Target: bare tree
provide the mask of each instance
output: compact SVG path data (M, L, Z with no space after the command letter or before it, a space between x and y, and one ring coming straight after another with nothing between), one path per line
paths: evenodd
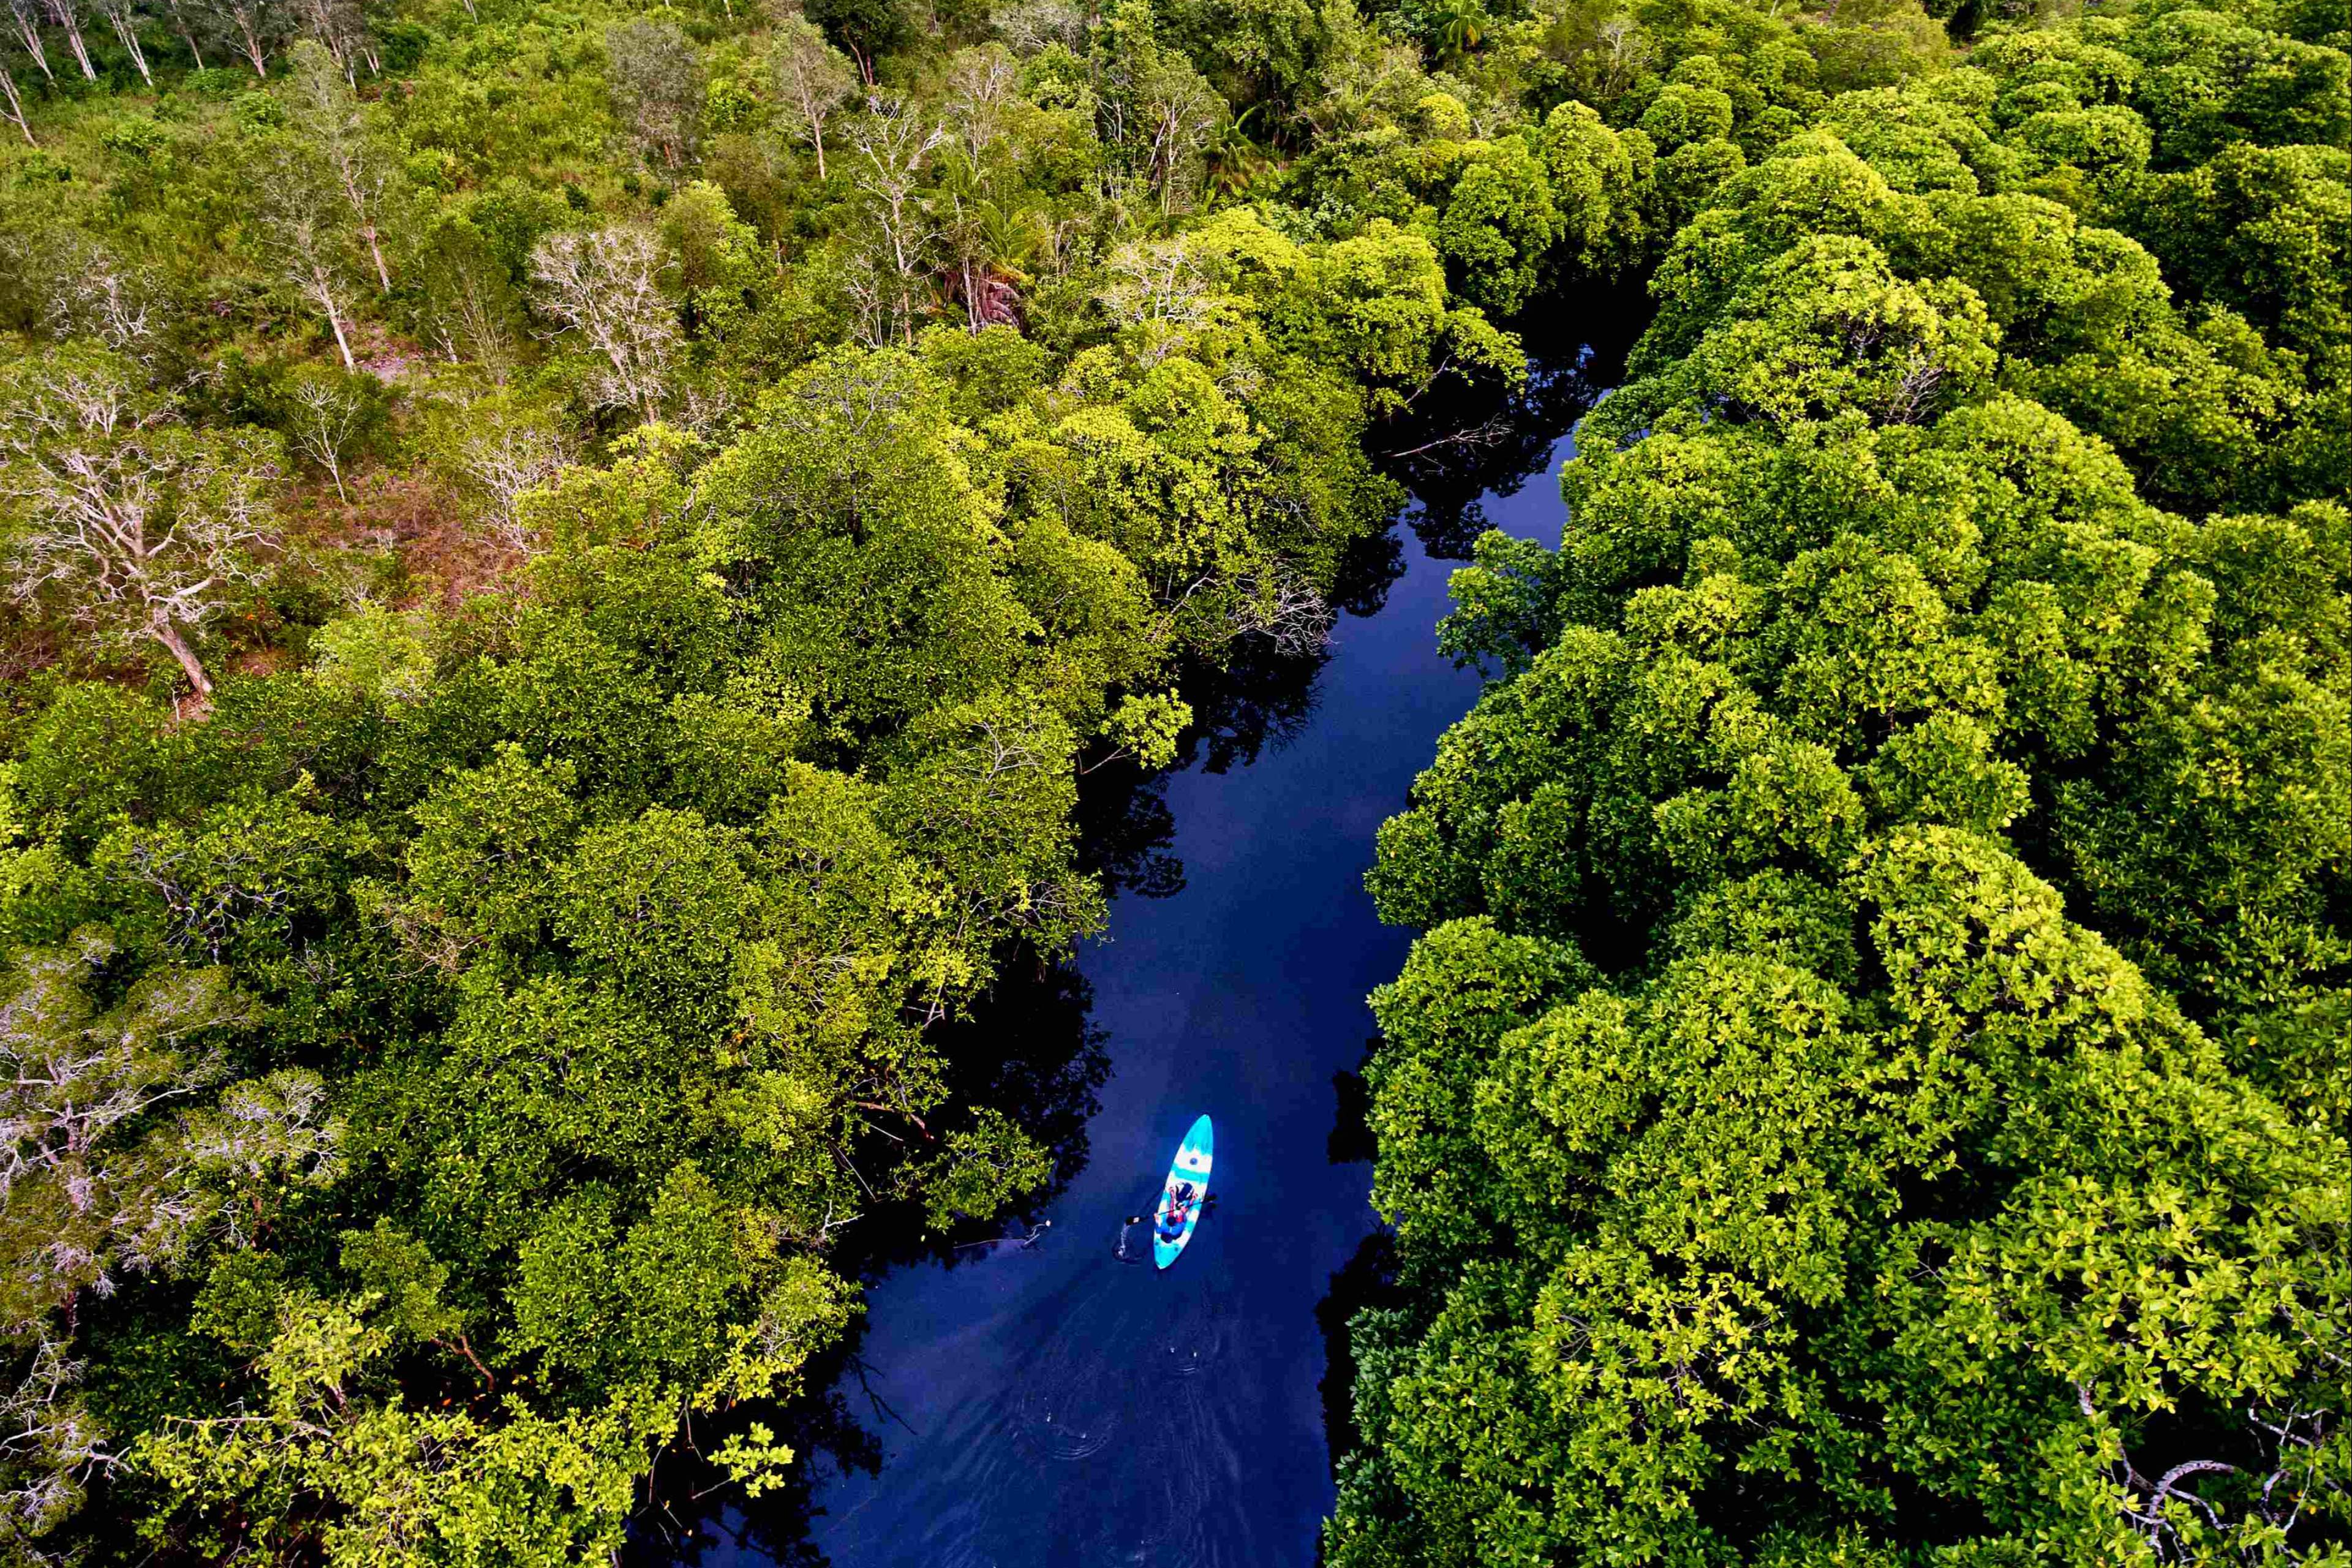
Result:
M480 366L495 385L506 385L520 361L519 344L511 325L511 297L503 279L491 277L484 268L462 266L444 269L450 286L434 295L434 334L452 364L468 360Z
M14 1386L0 1385L0 1551L16 1548L15 1562L39 1563L47 1559L25 1551L25 1544L48 1532L80 1506L86 1483L95 1472L112 1469L120 1461L107 1447L107 1435L78 1392L85 1364L69 1357L69 1342L45 1323L18 1337L18 1351L29 1340L31 1357Z
M1202 76L1179 58L1171 68L1151 74L1149 90L1143 99L1140 129L1145 145L1146 168L1158 195L1163 220L1171 214L1182 182L1197 165L1227 109L1222 99Z
M611 93L644 148L658 152L666 167L678 169L694 148L706 93L703 67L695 43L674 24L639 19L608 28L605 37Z
M222 606L229 586L257 578L249 551L277 537L266 490L278 474L265 438L253 432L199 434L179 425L140 391L132 366L113 355L68 349L22 367L0 397L0 500L14 516L16 536L8 566L13 595L22 603L54 595L72 616L109 641L153 640L172 654L199 695L208 695L212 685L187 637Z
M1645 34L1631 17L1616 16L1599 26L1593 46L1586 52L1585 58L1595 76L1596 95L1606 104L1622 96L1635 78L1654 61L1655 50Z
M1114 323L1138 331L1146 362L1156 363L1183 343L1192 329L1213 318L1221 303L1211 280L1193 258L1182 237L1155 241L1129 243L1114 252L1106 264L1109 280L1096 296Z
M494 384L504 386L520 362L520 305L505 266L474 226L458 216L446 214L419 237L412 261L423 306L417 324L420 334L431 339L453 365L470 360L481 367Z
M1320 653L1328 647L1336 615L1321 594L1299 574L1276 563L1236 580L1233 585L1238 591L1227 622L1236 636L1265 637L1284 657L1301 657Z
M283 32L282 0L190 0L201 18L251 66L257 77L267 78L268 60Z
M519 505L522 496L544 487L573 461L571 445L559 429L545 422L510 416L486 421L458 447L457 458L462 470L483 492L492 530L501 542L520 551L529 552L537 543Z
M591 387L600 407L635 407L648 423L656 418L667 389L670 364L679 334L676 308L658 286L664 262L659 238L648 227L617 225L592 231L567 230L543 237L531 255L531 268L539 307L604 360L606 368Z
M868 99L867 111L853 120L847 135L859 158L854 179L864 196L880 244L869 247L865 265L878 285L883 331L903 342L911 342L919 309L919 284L932 231L918 195L923 166L945 135L906 100L877 95Z
M364 60L373 73L379 68L373 41L367 29L365 18L353 0L297 0L297 12L310 40L323 48L348 85L355 87L357 67Z
M50 1316L85 1288L107 1289L126 1251L150 1258L159 1249L138 1245L158 1229L157 1205L178 1176L176 1153L136 1134L143 1121L226 1077L224 1058L216 1048L190 1048L215 1030L244 1022L250 1015L220 970L159 971L108 1016L98 1016L86 993L85 983L114 952L112 940L100 931L86 928L60 950L35 950L18 960L12 991L0 1005L0 1239L7 1264L0 1295L0 1335L38 1337Z
M137 32L139 11L137 0L95 0L98 7L106 17L145 83L152 88L153 84L152 75Z
M7 118L17 125L28 145L37 145L29 126L19 90L4 60L0 60L0 96L5 96Z
M451 364L470 361L480 366L495 385L506 385L520 361L519 345L510 325L510 294L501 279L493 279L482 268L463 266L445 269L450 287L434 295L434 334Z
M781 22L767 57L773 81L796 117L793 134L807 142L814 153L820 181L826 177L824 131L827 121L855 94L857 79L848 60L828 42L820 29L803 17L793 15Z
M68 231L52 273L45 325L61 340L80 336L96 338L118 353L139 354L153 336L163 301L152 276L127 265L107 247L76 229Z
M992 45L960 51L953 58L947 76L945 118L950 137L970 169L977 174L984 155L1003 136L1006 110L1017 99L1018 66L1011 54L1001 46Z
M349 237L342 218L343 199L327 176L294 146L282 144L266 174L257 226L283 281L305 302L327 319L347 371L357 369L345 324L349 317Z
M1035 54L1056 42L1077 51L1082 45L1087 29L1087 11L1067 0L1020 0L1014 5L992 10L997 28L1016 54L1024 57Z
M45 0L7 0L10 22L19 40L46 79L54 80L54 73L47 58L41 30L46 21Z
M367 400L350 379L313 374L297 379L290 393L287 418L289 433L298 449L327 470L341 500L349 502L343 474L345 460L363 425L367 412Z
M69 48L86 79L95 81L96 74L81 30L79 0L45 0L49 21L66 33Z
M249 1023L252 1010L219 969L157 968L104 1014L90 1002L90 983L115 951L110 935L86 927L60 948L20 953L0 1000L0 1557L12 1563L51 1563L39 1540L77 1507L88 1480L120 1463L79 1389L85 1367L73 1357L69 1325L78 1297L110 1294L123 1271L149 1272L181 1260L199 1239L247 1246L268 1204L232 1200L232 1186L251 1194L282 1182L320 1185L340 1173L343 1123L327 1112L324 1083L314 1072L285 1071L230 1087L212 1107L198 1099L226 1074L215 1035Z
M307 39L295 47L290 58L294 89L290 95L294 123L319 157L352 215L355 232L369 252L383 293L389 295L393 285L383 251L380 228L394 167L368 133L347 69L321 45Z

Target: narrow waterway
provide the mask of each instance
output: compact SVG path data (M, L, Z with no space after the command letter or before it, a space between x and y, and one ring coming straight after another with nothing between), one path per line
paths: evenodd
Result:
M1376 1222L1343 1100L1373 1028L1365 994L1398 972L1409 935L1378 923L1361 883L1380 822L1399 808L1440 735L1477 697L1477 677L1452 668L1433 641L1458 552L1481 525L1556 543L1562 509L1552 477L1570 451L1565 425L1590 399L1571 377L1565 392L1518 408L1508 450L1422 468L1414 528L1401 529L1402 569L1374 614L1342 618L1305 718L1244 765L1180 773L1165 789L1184 886L1168 897L1119 896L1105 937L1079 955L1111 1068L1087 1133L1091 1158L1055 1201L1034 1246L1001 1245L953 1268L921 1263L895 1269L872 1289L859 1376L845 1386L847 1406L879 1446L871 1472L853 1467L817 1487L808 1542L837 1568L1013 1568L1130 1563L1244 1568L1311 1564L1332 1490L1321 1384L1328 1358L1316 1309ZM1128 1216L1147 1213L1179 1135L1203 1110L1216 1119L1215 1204L1183 1257L1165 1274L1150 1267L1149 1220L1126 1235ZM748 1548L720 1546L700 1561L774 1561ZM1465 474L1492 477L1495 487L1473 501Z

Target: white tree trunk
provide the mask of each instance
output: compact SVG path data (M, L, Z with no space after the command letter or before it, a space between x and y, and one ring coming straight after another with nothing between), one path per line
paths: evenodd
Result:
M17 5L11 7L12 16L20 41L46 79L54 81L54 74L47 58L36 16L28 5Z
M153 78L132 24L132 16L125 9L110 9L109 16L119 38L130 55L144 83L152 89L153 85Z
M7 108L7 117L17 125L28 145L37 145L30 130L18 89L4 61L0 63L0 95L5 95Z
M171 652L186 675L198 696L208 699L212 693L213 686L202 664L177 627L167 619L154 624L152 636Z
M324 300L325 310L344 364L347 371L356 372L355 361L348 341L339 310L331 296Z
M268 74L266 62L267 55L258 38L250 12L241 8L236 13L236 18L245 47L245 54L258 78L266 79Z
M66 31L70 50L87 79L95 81L96 74L82 36L74 0L51 0L52 19Z
M197 69L202 70L205 68L199 44L179 7L178 0L167 0L174 25L183 39L190 49L191 56Z

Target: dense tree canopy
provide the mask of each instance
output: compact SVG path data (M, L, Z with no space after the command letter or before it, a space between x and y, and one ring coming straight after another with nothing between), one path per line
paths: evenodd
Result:
M1599 289L1646 286L1655 310L1622 386L1584 426L1558 552L1487 538L1443 637L1496 678L1381 839L1375 897L1423 937L1378 1005L1376 1200L1397 1228L1394 1291L1353 1327L1357 1431L1327 1550L1339 1563L2341 1555L2347 1530L2346 1029L2352 1020L2347 54L2340 7L2261 0L2050 7L1725 0L1145 0L548 7L508 0L26 0L0 42L0 911L10 1160L0 1184L0 1549L13 1562L557 1563L614 1550L668 1451L757 1495L794 1465L788 1405L859 1311L852 1255L990 1221L1066 1176L1086 1078L992 1080L972 1026L992 995L1096 930L1120 850L1082 830L1081 777L1146 778L1215 727L1235 669L1314 656L1402 496L1366 455L1381 423L1467 442L1454 407L1526 375L1519 329L1557 336Z
M1395 1299L1355 1321L1357 1450L1327 1546L1341 1563L1780 1560L2135 1562L2340 1557L2352 1521L2347 1251L2352 862L2352 531L2344 460L2345 40L2286 12L2151 7L1984 37L1961 65L1835 96L1789 124L1662 88L1637 129L1732 135L1711 188L1662 249L1650 286L1659 309L1622 389L1582 426L1557 552L1490 535L1457 584L1446 646L1496 677L1383 832L1370 886L1386 917L1425 930L1402 976L1375 997L1376 1203L1398 1228ZM1687 37L1670 77L1730 81L1723 39Z

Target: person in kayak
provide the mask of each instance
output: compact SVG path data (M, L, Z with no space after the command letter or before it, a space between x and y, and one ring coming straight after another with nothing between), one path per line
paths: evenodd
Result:
M1171 1202L1161 1222L1160 1232L1163 1239L1173 1241L1181 1233L1190 1215L1192 1205L1196 1194L1193 1185L1188 1182L1180 1184L1170 1192Z

